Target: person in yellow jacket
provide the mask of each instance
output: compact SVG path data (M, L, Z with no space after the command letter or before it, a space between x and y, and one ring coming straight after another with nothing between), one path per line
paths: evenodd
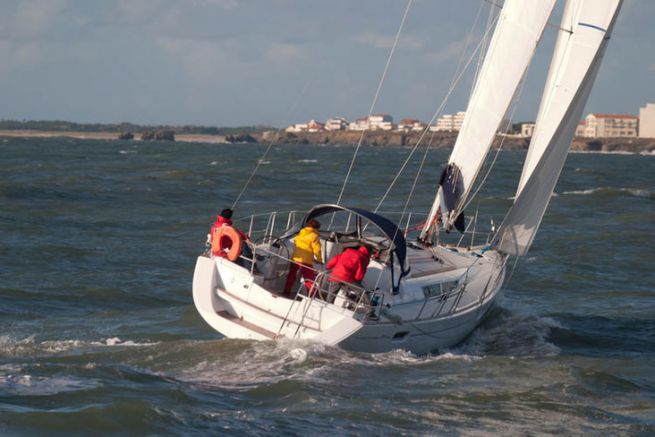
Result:
M313 268L314 260L319 263L323 263L321 252L321 247L319 235L320 224L316 219L311 219L307 221L306 225L298 234L295 239L295 246L284 291L286 295L291 295L291 290L296 280L297 272L300 270L302 276L305 280L305 284L308 290L312 287L315 276L315 272Z

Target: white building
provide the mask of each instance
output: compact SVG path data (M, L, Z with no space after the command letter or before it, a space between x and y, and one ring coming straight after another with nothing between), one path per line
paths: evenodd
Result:
M298 123L290 126L285 129L286 132L292 132L290 133L299 132L317 132L325 130L325 126L324 124L312 119L307 123Z
M414 119L402 119L397 126L397 130L406 132L411 131L422 131L426 128L426 124L418 120Z
M325 130L324 128L324 124L312 119L308 124L307 122L307 131L310 132L317 132Z
M430 127L430 131L459 131L463 123L465 115L465 111L460 111L453 115L449 114L445 114L439 118L437 120L436 124Z
M376 114L368 117L360 118L355 121L348 126L349 130L359 131L368 130L391 130L394 128L393 121L392 117L387 114Z
M335 117L328 119L325 124L325 130L332 131L342 130L346 130L347 129L349 124L348 123L346 119L342 117Z
M521 126L521 131L520 133L522 137L532 137L532 136L534 132L535 123L522 123Z
M393 119L390 115L386 114L375 114L368 117L369 122L369 126L371 130L375 130L379 129L384 130L393 130Z
M430 131L453 131L453 120L452 122L453 115L447 114L438 118L435 125L431 126Z
M348 130L359 131L364 131L369 129L369 121L367 117L363 117L363 118L356 119L355 121L349 124L348 129Z
M639 123L639 137L646 138L655 138L655 103L649 103L644 107L640 108Z
M459 131L461 129L465 116L465 111L458 111L453 117L453 130Z
M290 133L297 132L306 132L308 129L308 124L306 123L298 123L290 126L285 129L286 132L292 132Z
M621 114L597 114L591 113L578 126L576 130L576 135L586 137L593 137L597 138L610 137L637 137L638 125L639 120L637 116Z
M577 125L575 132L575 136L578 137L585 137L587 136L586 131L587 125L586 127L586 122L587 121L583 120Z

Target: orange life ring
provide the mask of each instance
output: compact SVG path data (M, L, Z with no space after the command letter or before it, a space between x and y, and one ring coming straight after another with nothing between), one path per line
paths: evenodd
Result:
M224 257L231 261L236 261L240 256L243 244L243 240L240 234L231 226L225 225L216 228L212 239L212 253L216 256Z

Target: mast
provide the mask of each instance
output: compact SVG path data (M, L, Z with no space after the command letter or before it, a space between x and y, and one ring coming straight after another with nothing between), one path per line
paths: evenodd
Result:
M512 255L525 255L530 247L541 222L564 164L574 134L598 71L623 0L567 0L561 27L570 31L562 31L558 37L535 127L514 202L493 241L499 251Z
M454 226L461 231L464 231L462 210L476 178L492 144L499 126L527 69L553 8L555 0L530 1L520 0L506 0L497 23L479 75L470 98L463 123L447 165L439 183L439 188L427 222L431 225L425 227L421 236L422 240L435 226L435 217L440 207L443 214L444 225L447 230Z

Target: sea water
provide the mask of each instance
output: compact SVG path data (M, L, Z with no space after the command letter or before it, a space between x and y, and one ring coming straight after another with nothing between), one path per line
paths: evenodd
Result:
M191 284L196 256L203 251L206 234L218 210L230 206L259 162L258 170L235 209L237 216L273 210L305 209L319 203L336 203L355 147L275 146L264 156L266 145L231 145L37 139L0 139L0 435L136 434L186 435L341 434L466 434L654 435L655 431L655 280L652 260L655 244L655 156L570 154L534 245L526 257L508 263L508 282L493 314L461 345L425 357L399 350L382 354L355 353L318 344L287 341L263 342L223 339L200 318L192 303ZM428 211L447 152L418 150L408 159L410 149L363 147L359 152L341 203L374 209L406 159L406 169L380 207L381 211ZM500 152L478 195L466 210L469 217L478 213L478 225L500 222L513 197L525 152Z

